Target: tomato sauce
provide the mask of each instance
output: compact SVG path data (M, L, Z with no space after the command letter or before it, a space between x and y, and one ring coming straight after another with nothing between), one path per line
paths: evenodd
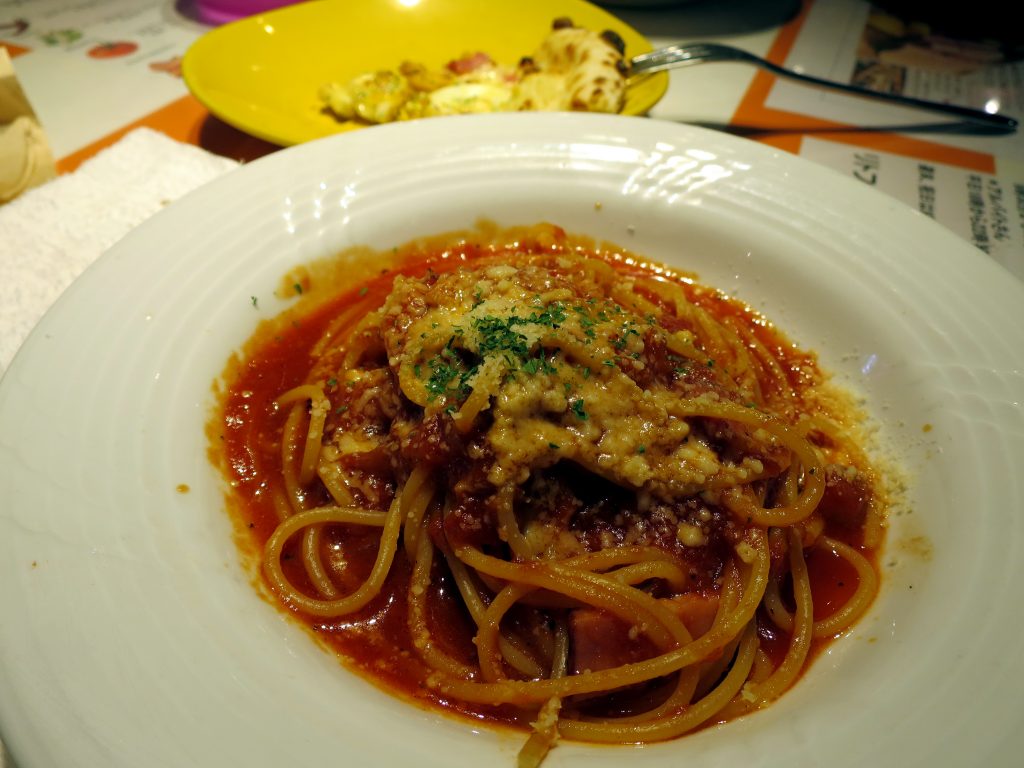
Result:
M337 285L321 286L315 271L294 277L299 303L281 317L264 324L240 354L229 363L223 378L228 384L219 392L221 410L208 427L211 459L223 468L233 487L229 507L238 530L237 543L246 561L257 570L265 543L279 522L273 498L284 494L280 442L285 413L273 401L285 391L302 383L313 365L312 349L338 313L358 305L368 312L382 304L397 276L449 271L492 252L476 245L448 246L423 251L422 246L389 254L384 269L362 284L337 292ZM479 720L525 726L522 713L511 707L485 707L445 699L421 684L429 670L415 653L408 626L407 594L411 569L401 545L382 593L360 611L340 619L324 620L282 607L264 585L260 592L304 625L318 641L338 655L347 666L407 698ZM797 390L819 378L814 356L794 347L766 321L739 302L672 273L690 300L719 318L729 316L751 329L757 340L783 361L791 385ZM435 562L428 604L433 638L448 654L468 664L475 664L474 626L443 563ZM827 617L857 589L857 572L842 559L818 549L808 551L807 561L815 603L815 619ZM335 526L325 529L324 552L344 565L341 569L354 588L368 575L377 552L379 529L356 526ZM778 663L784 654L790 638L762 615L758 620L762 646ZM282 560L287 578L310 595L315 593L297 556L298 541L291 541ZM625 275L651 277L655 269L630 257L614 253L604 257ZM322 488L309 499L309 506L333 503ZM825 532L859 546L848 531L827 527ZM828 640L814 642L813 654L827 646ZM354 313L354 324L365 312ZM349 328L336 331L343 337Z

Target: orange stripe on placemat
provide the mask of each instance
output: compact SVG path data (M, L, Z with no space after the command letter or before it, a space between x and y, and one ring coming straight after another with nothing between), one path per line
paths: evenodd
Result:
M103 149L113 144L133 129L147 127L161 132L176 140L199 146L211 152L240 161L249 161L276 151L279 147L241 132L214 117L192 95L187 95L60 159L57 164L58 172L65 173L75 170L80 164Z
M800 152L802 140L809 136L819 139L888 153L931 162L944 164L991 175L996 173L996 161L993 155L915 139L892 133L865 133L861 131L830 131L824 132L806 131L802 133L770 133L753 137L758 141L796 154Z
M31 49L26 47L20 46L7 41L0 40L0 46L6 49L9 56L12 59L31 51Z
M990 174L995 174L995 158L989 154L907 137L896 133L864 130L846 124L767 107L766 103L776 77L762 70L757 72L731 120L731 126L736 132L763 143L798 154L803 138L807 136L955 166ZM797 16L781 28L765 58L781 66L788 56L809 13L813 0L805 0Z

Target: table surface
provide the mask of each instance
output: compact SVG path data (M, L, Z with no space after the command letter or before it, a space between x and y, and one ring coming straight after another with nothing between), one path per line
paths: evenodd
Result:
M671 71L668 93L650 112L651 117L712 127L766 143L851 175L929 215L1024 279L1024 134L984 136L926 114L782 81L745 63L715 63ZM200 22L191 0L0 0L0 42L12 54L16 73L50 139L61 172L69 172L136 126L148 126L221 155L246 162L278 148L241 132L214 117L189 94L180 76L180 59L189 45L211 27ZM686 41L725 42L795 70L848 83L854 78L875 88L976 107L999 105L1001 111L1024 115L1024 61L1013 60L1024 49L1019 38L1000 46L987 39L999 28L997 6L986 7L989 28L969 31L987 36L985 42L952 39L958 30L945 22L895 16L861 0L651 0L648 4L613 0L604 5L649 38L655 47ZM908 0L873 0L878 7L928 7Z
M651 117L702 125L742 135L825 164L874 186L939 221L1024 279L1024 140L1020 135L986 136L936 129L933 120L874 106L858 100L785 83L746 64L720 63L672 71L668 93L651 111ZM188 45L207 30L187 0L37 0L29 5L17 0L0 0L0 42L12 56L16 74L49 136L61 172L69 172L136 126L148 126L221 155L246 162L274 151L278 148L238 131L217 119L188 94L176 66ZM699 0L647 8L608 2L607 7L648 37L655 47L685 41L725 42L791 68L849 82L853 71L870 72L875 66L903 67L903 87L943 98L970 98L981 77L985 93L997 92L1010 112L1024 113L1024 93L1012 89L1023 80L1018 63L1008 59L982 72L937 73L925 62L900 62L870 45L890 19L862 0ZM146 90L126 93L123 83L98 78L71 53L100 39L119 40L130 23L141 44L137 70L148 77ZM954 58L976 50L966 43L952 50ZM0 768L11 763L0 746ZM34 24L25 30L17 22L24 17ZM900 130L884 130L896 120Z

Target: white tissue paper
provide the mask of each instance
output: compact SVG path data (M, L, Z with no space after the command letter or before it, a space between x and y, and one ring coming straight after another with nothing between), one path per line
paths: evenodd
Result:
M0 209L0 371L1 375L32 328L68 285L95 259L137 225L169 203L236 166L236 162L171 139L150 129L137 128L72 172L26 192Z

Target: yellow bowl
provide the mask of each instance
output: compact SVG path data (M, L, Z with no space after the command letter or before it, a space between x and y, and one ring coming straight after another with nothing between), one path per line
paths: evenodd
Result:
M651 50L651 45L640 33L605 11L582 0L518 0L506 3L487 0L323 0L296 5L243 19L207 32L188 49L183 62L183 76L190 90L211 113L242 131L280 145L291 145L364 126L358 123L341 121L324 111L317 90L326 82L348 80L363 72L396 67L405 59L437 68L467 52L484 51L500 63L512 65L539 46L555 18L568 17L577 25L596 30L612 29L623 37L627 58ZM663 72L629 84L623 115L643 115L665 95L668 79Z

